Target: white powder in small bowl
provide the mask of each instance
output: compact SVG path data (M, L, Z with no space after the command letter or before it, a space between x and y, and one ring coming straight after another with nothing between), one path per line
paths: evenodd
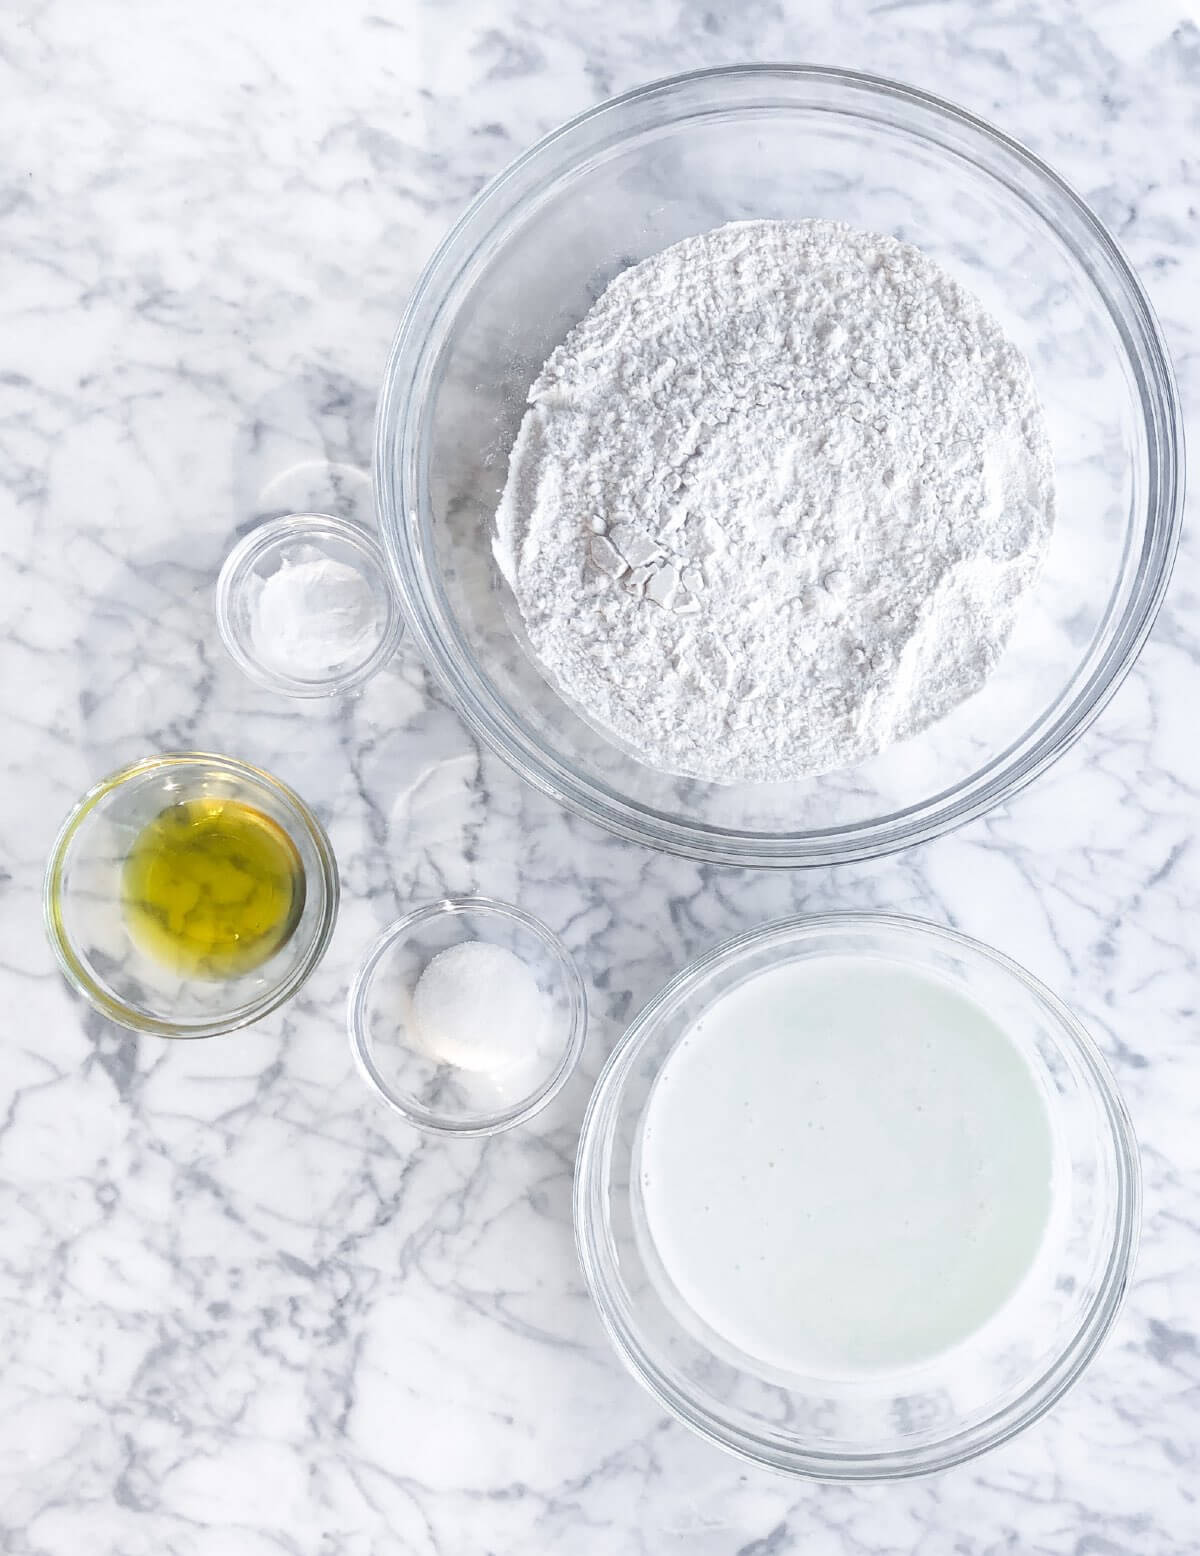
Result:
M293 560L285 559L277 571L260 581L252 599L251 634L256 654L265 665L282 675L311 679L363 664L378 644L382 628L371 583L357 568L322 554L316 547L306 547Z
M433 1059L475 1072L500 1071L536 1054L544 1042L549 1011L547 1001L527 965L503 946L472 940L452 946L436 955L422 972L412 996L412 1036Z

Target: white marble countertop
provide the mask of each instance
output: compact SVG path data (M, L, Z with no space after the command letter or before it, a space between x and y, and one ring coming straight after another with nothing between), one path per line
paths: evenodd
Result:
M1091 732L1052 772L1001 812L908 855L823 872L760 874L697 867L601 836L525 788L472 741L409 649L355 701L289 705L241 680L214 639L211 584L232 538L265 514L311 505L367 514L374 393L404 297L435 240L479 184L543 130L608 93L677 69L750 58L811 59L890 74L950 95L1029 142L1082 190L1124 243L1163 318L1187 398L1200 394L1196 299L1200 37L1188 0L813 0L379 0L377 5L44 3L7 5L0 28L0 522L3 746L0 758L0 993L6 1009L0 1121L0 1548L16 1556L260 1556L370 1553L759 1556L919 1553L1163 1556L1200 1545L1200 1049L1196 1039L1198 547L1187 538L1167 608L1137 670ZM627 1017L674 968L735 930L788 910L836 907L908 910L957 925L1011 952L1075 1005L1107 1051L1141 1132L1146 1180L1144 1242L1130 1303L1091 1373L1049 1418L989 1457L932 1481L857 1490L793 1484L738 1465L664 1418L610 1355L581 1283L569 1229L572 1152L589 1085ZM133 1039L72 1000L53 968L40 928L40 871L53 831L78 792L107 770L156 748L226 749L278 770L328 817L344 878L344 910L329 957L296 1003L249 1033L192 1045ZM423 1140L372 1103L353 1072L341 1021L348 976L373 932L404 905L471 886L520 901L564 934L586 973L595 1014L582 1071L536 1126L487 1144Z

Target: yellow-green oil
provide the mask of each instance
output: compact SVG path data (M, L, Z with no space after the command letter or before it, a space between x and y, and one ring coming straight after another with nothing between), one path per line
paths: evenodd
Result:
M205 796L170 805L140 831L124 864L122 886L123 909L131 936L143 952L183 976L212 980L228 980L258 968L286 943L299 921L305 901L304 867L298 851L288 834L267 814L238 800Z

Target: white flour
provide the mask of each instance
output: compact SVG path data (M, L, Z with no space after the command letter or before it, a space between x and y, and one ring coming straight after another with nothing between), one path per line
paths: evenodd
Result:
M546 362L531 390L497 515L496 553L544 670L584 714L662 770L721 781L791 779L846 766L920 730L977 690L999 658L1021 595L1035 578L1053 521L1053 468L1028 365L974 298L913 247L837 223L739 222L677 244L622 273Z

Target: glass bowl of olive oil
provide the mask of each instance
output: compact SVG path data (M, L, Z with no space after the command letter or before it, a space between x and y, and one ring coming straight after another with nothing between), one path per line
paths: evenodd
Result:
M171 753L144 759L108 777L83 796L60 830L46 870L45 909L49 938L67 979L103 1014L134 1030L170 1037L207 1037L248 1025L289 999L311 974L327 947L338 909L338 877L332 849L322 826L300 797L271 775L237 759L205 753Z

